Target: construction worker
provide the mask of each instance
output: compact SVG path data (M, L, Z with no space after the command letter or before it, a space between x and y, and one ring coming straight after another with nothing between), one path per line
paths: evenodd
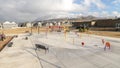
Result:
M104 51L106 51L106 48L109 48L110 51L111 44L110 46L110 42L106 42L105 44Z

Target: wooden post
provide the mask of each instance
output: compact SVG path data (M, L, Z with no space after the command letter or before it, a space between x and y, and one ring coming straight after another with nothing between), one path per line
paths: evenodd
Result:
M66 41L66 35L67 35L65 30L64 35Z
M48 28L46 28L46 39L47 37L48 32L47 34L48 31Z
M31 23L31 35L32 33L32 21Z
M39 33L39 25L38 27L38 35Z
M79 36L81 39L82 36L79 32Z
M73 44L74 46L74 41L75 41L73 37Z

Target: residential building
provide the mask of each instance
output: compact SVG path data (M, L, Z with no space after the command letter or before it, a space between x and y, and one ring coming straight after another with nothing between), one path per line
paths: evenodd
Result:
M19 27L18 26L18 24L14 22L11 22L7 21L2 24L2 25L4 29L15 28Z

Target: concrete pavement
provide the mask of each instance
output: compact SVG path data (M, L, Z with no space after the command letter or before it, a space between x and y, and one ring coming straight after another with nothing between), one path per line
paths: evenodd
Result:
M14 44L13 45L12 47L7 47L7 45L0 54L0 68L120 68L120 39L116 38L113 39L109 38L96 36L90 35L89 36L87 35L81 34L81 37L79 37L73 33L69 33L67 36L67 38L66 40L63 33L58 33L54 32L56 33L49 33L46 37L46 34L45 33L37 34L33 34L32 36L28 36L29 39L27 40L23 39L27 36L25 35L21 35L17 38L15 38L12 40ZM103 38L107 41L111 42L112 47L111 50L104 51L104 46L101 41L102 37ZM49 47L49 52L45 53L45 51L41 49L39 49L35 51L35 46L33 46L37 43L42 44ZM81 46L81 42L83 41L85 42L85 46L83 47ZM72 41L74 37L75 38L74 43L74 45Z
M8 47L6 46L0 53L0 68L41 68L41 65L40 67L39 63L38 59L29 53L28 52L34 53L35 55L35 52L30 40L26 40L22 39L25 37L23 36L19 36L18 38L14 38L12 41L13 43L12 47Z

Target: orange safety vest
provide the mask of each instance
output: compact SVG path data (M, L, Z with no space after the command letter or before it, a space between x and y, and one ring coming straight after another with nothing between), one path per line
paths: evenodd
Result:
M105 46L108 47L110 47L110 43L108 42L106 42Z

